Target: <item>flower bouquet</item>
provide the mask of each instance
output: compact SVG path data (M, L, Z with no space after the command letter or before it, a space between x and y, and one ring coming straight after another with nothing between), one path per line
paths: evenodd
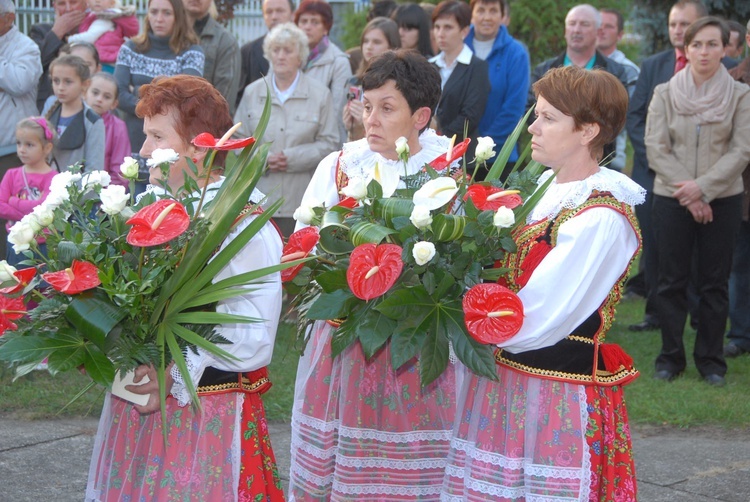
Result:
M326 320L337 326L331 341L334 357L358 339L366 357L370 358L390 340L393 368L398 368L419 354L421 383L426 386L445 370L452 352L475 373L495 379L493 345L512 336L521 328L523 308L515 293L494 282L506 271L494 265L515 249L514 231L525 224L526 217L548 186L536 187L543 167L532 160L524 169L517 169L529 156L528 146L504 183L498 179L526 120L519 124L502 149L483 183L471 181L465 160L461 169L451 169L465 153L469 140L462 142L428 164L417 174L385 172L376 165L369 179L350 178L338 206L299 207L295 218L309 226L291 235L281 261L299 259L315 253L316 260L300 264L281 273L288 292L295 293L299 315L298 335L305 343L311 321ZM495 154L491 138L479 138L473 170ZM408 159L408 146L405 140L397 142L397 151L404 165Z
M25 268L17 270L2 262L0 269L0 360L15 367L17 377L30 371L46 358L50 374L83 368L92 381L85 391L96 383L110 389L114 379L145 363L156 367L163 408L165 397L165 371L173 360L181 372L194 403L199 403L182 353L187 347L203 349L220 358L233 358L220 347L226 341L213 332L216 324L254 322L250 318L215 312L215 302L244 293L243 287L289 265L265 268L214 283L212 279L273 215L279 204L272 204L220 252L219 247L248 208L249 197L264 169L267 147L255 147L253 138L227 141L233 130L219 141L205 133L196 137L192 143L212 149L204 164L208 181L216 150L244 148L238 157L226 159L225 181L211 199L190 175L177 199L172 197L165 182L163 199L149 192L136 203L120 186L110 185L107 172L63 172L54 177L48 199L11 229L9 239L16 251L26 255ZM149 165L166 171L177 156L170 150L155 150ZM136 162L126 158L120 170L132 181L138 175ZM42 235L46 240L48 255L40 254L36 239ZM271 109L267 106L256 134L262 134ZM188 160L191 170L198 176L197 166Z

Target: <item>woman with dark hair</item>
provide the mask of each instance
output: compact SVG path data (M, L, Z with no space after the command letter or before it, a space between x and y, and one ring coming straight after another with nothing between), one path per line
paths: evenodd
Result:
M352 75L348 57L341 49L331 42L328 36L333 23L333 14L331 6L324 0L302 0L294 14L294 23L303 30L307 36L310 52L304 67L304 73L329 88L333 100L334 114L338 123L340 142L346 141L346 130L340 118L347 99L347 83Z
M398 6L390 17L398 24L401 41L401 48L415 50L421 54L426 58L431 58L434 54L431 41L431 23L430 19L424 10L418 5L414 3L406 3Z
M344 109L343 119L348 135L348 142L364 138L364 129L362 121L363 104L362 99L362 77L370 61L384 52L400 48L400 40L398 27L393 20L383 17L375 17L365 26L361 39L362 59L357 73L349 82L349 92L347 96L347 104Z
M652 211L658 257L656 304L662 335L662 349L656 360L655 378L669 382L680 375L687 365L683 337L687 311L687 290L692 262L697 265L698 308L696 341L693 356L700 375L708 384L722 386L727 367L723 354L723 340L728 314L728 283L736 234L740 227L743 191L742 173L750 160L750 89L743 83L734 81L721 62L729 37L729 30L725 22L715 17L701 17L685 30L685 51L689 64L666 83L656 87L648 111L645 138L649 166L656 172Z
M392 366L390 341L368 361L358 341L333 358L331 342L335 329L332 323L320 320L312 326L309 343L299 363L292 420L292 450L289 498L296 501L345 500L433 501L438 499L449 445L448 441L454 418L455 377L453 363L434 383L422 388L419 376L419 357L415 357L398 370ZM302 200L303 205L335 206L342 198L341 191L352 178L365 179L376 168L415 175L426 164L447 151L450 140L427 128L440 93L440 81L436 70L420 55L413 51L387 51L373 60L363 76L365 138L344 145L342 151L332 153L320 162ZM407 166L400 160L396 150L396 139L407 138L410 154Z
M135 109L138 102L139 88L143 85L149 83L157 76L171 76L181 74L203 76L204 56L197 37L193 31L181 0L150 0L146 17L144 19L143 32L125 43L121 48L117 60L114 75L118 83L119 99L119 109L123 111L132 149L139 150L144 141L143 120L136 116Z
M517 234L518 252L508 255L499 265L511 271L503 278L524 304L524 322L518 334L499 345L495 354L497 381L467 373L457 397L457 412L441 500L501 500L636 501L636 481L623 386L638 376L628 355L616 345L604 342L629 271L641 244L632 206L643 202L645 191L624 175L600 165L604 145L614 140L625 123L629 95L616 77L604 71L570 66L552 69L532 87L537 100L535 122L528 128L532 136L532 158L550 169L538 180L541 185L554 174L555 179L527 218L527 226Z
M162 501L195 500L206 501L245 500L284 501L268 433L261 395L270 385L266 370L271 358L281 306L280 273L265 277L242 295L217 302L217 311L258 319L257 323L220 325L213 329L227 341L219 346L234 356L233 360L217 359L201 349L189 349L184 353L192 381L196 383L199 403L192 403L183 376L174 364L170 364L165 378L167 431L163 430L157 376L153 367L142 365L135 370L135 384L125 387L133 393L150 396L145 406L133 404L107 393L94 447L86 495L86 501L157 500ZM206 187L206 202L214 197L224 180L220 169L207 176L201 167L210 150L192 145L190 140L203 131L220 138L233 125L228 105L220 93L206 80L191 75L157 79L142 87L136 113L144 119L146 136L140 155L148 159L155 149L173 149L179 156L164 180L159 166L151 170L151 182L155 185L165 182L176 196L197 200L201 195L181 193L186 176L192 177L201 188ZM218 281L280 263L282 242L276 228L269 221L214 278ZM239 221L221 247L225 247L256 219L249 215ZM256 190L250 196L250 203L259 203L265 196ZM200 167L196 174L188 167L187 158ZM166 196L161 189L154 186L149 189L158 196ZM218 152L214 160L221 166L223 152Z

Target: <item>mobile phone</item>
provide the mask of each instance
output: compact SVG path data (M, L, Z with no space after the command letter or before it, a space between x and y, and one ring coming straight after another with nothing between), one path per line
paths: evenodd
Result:
M347 95L347 99L350 101L355 100L360 100L361 96L361 88L358 86L349 86L349 91Z

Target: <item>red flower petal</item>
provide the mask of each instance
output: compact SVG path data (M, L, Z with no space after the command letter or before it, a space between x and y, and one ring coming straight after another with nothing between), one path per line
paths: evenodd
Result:
M473 184L467 190L464 200L471 199L472 203L479 209L483 211L487 210L491 210L495 211L504 206L510 209L520 206L523 202L522 198L517 194L509 194L493 198L491 196L504 190L493 186L488 186L477 184Z
M340 201L337 205L343 207L350 209L353 209L358 206L358 200L352 197L346 197Z
M366 301L382 295L391 288L400 275L403 267L403 262L401 258L402 248L394 244L384 244L378 245L368 243L356 247L351 253L349 266L347 270L347 282L353 294L357 297Z
M451 157L447 159L447 152L439 156L430 162L429 165L434 169L439 171L444 169L456 160L462 157L465 153L471 140L468 138L463 141L455 145L451 153Z
M317 227L307 227L291 234L282 252L281 262L296 260L307 257L312 250L317 244L319 240L319 232ZM287 282L293 280L305 264L300 264L295 266L281 271L282 282Z
M227 140L220 146L215 146L219 140L209 133L205 132L198 135L192 140L192 144L196 146L216 150L230 150L239 149L255 143L255 138L251 137L238 139L231 139Z
M126 223L132 226L127 236L127 242L134 246L145 247L163 244L182 234L188 228L190 221L189 217L183 205L175 200L162 199L141 209L132 217ZM171 206L170 210L163 217L162 214ZM156 224L157 228L151 228ZM161 216L162 220L158 221Z
M508 289L498 284L492 283L483 283L472 287L465 295L463 301L463 308L465 316L465 324L471 336L480 343L487 344L496 344L512 338L520 329L523 323L523 306L517 295Z
M28 285L36 274L37 271L35 267L29 267L29 268L18 270L13 274L18 281L17 285L4 288L0 288L0 294L12 294L16 293L20 291Z
M83 291L94 288L102 283L98 276L98 268L93 264L88 262L73 260L71 267L57 272L50 272L42 274L42 278L52 286L56 290L71 295L77 294Z

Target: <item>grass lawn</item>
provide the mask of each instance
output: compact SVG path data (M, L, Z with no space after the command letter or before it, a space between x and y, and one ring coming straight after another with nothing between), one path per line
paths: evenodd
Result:
M725 428L748 427L747 418L750 414L750 401L747 397L747 390L750 386L750 355L729 360L728 385L723 388L714 388L702 382L690 360L686 374L671 384L653 380L653 362L660 348L659 332L634 333L627 330L627 325L640 321L644 303L640 300L631 300L620 303L615 325L607 340L619 343L632 355L642 376L626 388L631 422L642 425L664 425L684 428L703 426L716 426ZM33 419L49 418L56 415L65 405L87 382L87 378L74 372L54 378L40 371L12 383L12 376L8 370L0 368L0 412ZM294 330L290 324L281 323L269 375L275 384L264 397L269 421L288 421L293 398L293 389L298 356L293 347ZM101 390L92 390L60 414L67 416L97 416L101 407L102 395ZM685 338L688 355L692 352L695 331L687 327Z

